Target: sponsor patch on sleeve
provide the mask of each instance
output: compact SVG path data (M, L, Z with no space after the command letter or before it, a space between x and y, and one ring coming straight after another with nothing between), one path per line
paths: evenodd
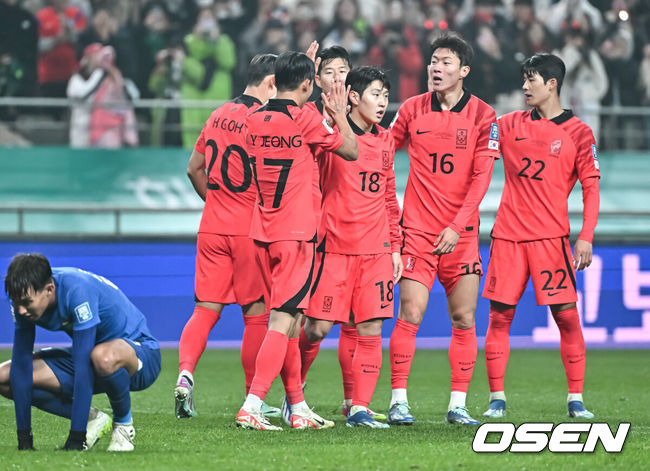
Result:
M594 161L594 165L596 169L599 169L599 163L597 151L597 148L595 144L592 144L592 153Z
M498 141L499 139L499 132L497 123L492 123L491 125L489 139L492 140Z
M334 132L333 128L329 125L326 118L323 118L322 124L327 130L330 134L333 134Z
M490 139L488 143L488 148L492 150L499 150L499 145L498 141Z
M84 323L92 319L93 315L88 302L85 302L74 308L75 315L78 323Z

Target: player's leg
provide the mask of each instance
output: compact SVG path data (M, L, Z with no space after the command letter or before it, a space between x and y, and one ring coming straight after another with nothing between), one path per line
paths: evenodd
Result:
M402 278L399 283L400 302L398 318L390 338L389 351L392 393L388 417L388 423L399 425L411 425L414 421L408 404L407 391L407 383L415 350L416 336L420 324L428 303L430 289L421 282L406 278Z
M265 430L279 430L282 428L273 426L261 415L261 405L274 380L280 373L284 365L287 351L289 347L289 337L293 331L297 337L299 327L297 315L308 306L308 296L312 281L314 262L314 244L306 242L283 241L271 243L256 243L256 252L257 260L262 272L265 285L269 286L267 295L271 309L269 327L257 355L254 377L248 395L236 418L236 425L246 428ZM298 363L298 379L300 367Z
M568 397L567 397L569 416L580 418L594 418L594 414L585 408L582 396L584 381L586 358L586 349L577 308L575 303L550 305L552 314L560 332L560 350L568 385Z
M131 380L144 366L144 360L140 360L133 344L124 339L116 339L96 345L91 352L91 360L96 377L95 379L96 389L107 394L113 413L113 432L108 451L130 451L134 449L134 443L135 431L131 411ZM159 351L156 376L160 369Z
M230 239L226 236L204 233L199 233L197 239L197 249L195 279L195 307L191 317L183 328L179 344L179 374L174 388L175 406L175 414L177 418L190 418L196 415L193 398L194 380L194 372L200 358L206 347L210 332L219 319L224 306L236 301L233 289L233 280L234 274L231 254ZM214 275L219 273L219 283L214 283Z
M506 415L506 399L504 386L505 374L510 352L509 339L510 326L515 315L515 307L525 290L530 274L525 244L493 238L491 245L483 297L490 299L489 325L487 330L485 350L486 365L490 390L489 409L482 415L493 418L500 418Z
M190 418L196 416L193 397L194 381L194 372L200 358L205 350L210 332L219 319L224 305L219 303L197 302L192 315L183 329L179 344L179 373L174 390L175 404L175 414L177 418Z
M485 352L486 365L490 391L489 408L483 415L487 417L496 418L506 417L506 400L504 384L505 374L510 352L509 335L510 328L515 312L516 306L491 301L490 306L488 331L486 335Z
M354 375L352 399L347 421L347 425L351 427L362 426L373 428L389 428L388 424L381 423L371 415L368 407L374 393L381 368L382 360L381 328L384 319L371 319L357 324L358 338L352 366Z
M33 363L33 378L32 405L42 410L52 414L70 419L72 412L72 402L74 379L74 365L69 348L46 348L35 352ZM86 430L86 444L89 450L104 433L110 429L111 417L97 409L91 407ZM11 398L11 393L9 379L10 361L0 364L0 392L7 397Z
M478 274L468 274L459 277L447 297L449 314L452 326L452 336L449 348L448 354L451 371L451 391L446 420L450 423L473 425L480 423L470 416L466 407L466 397L476 361L477 351L477 343L474 317L476 308L480 278ZM440 277L442 282L442 271Z
M244 329L241 350L241 360L245 375L245 392L248 393L255 371L255 362L259 349L266 334L269 319L264 302L262 300L242 306L243 317L244 321Z
M353 367L354 357L357 346L358 336L356 326L352 323L346 323L340 325L340 332L338 346L338 358L342 376L344 399L342 409L348 409L351 404L355 375Z
M531 272L537 303L541 305L549 305L555 321L560 332L560 351L568 383L568 395L567 400L570 417L590 418L595 416L584 407L582 395L584 380L586 350L579 315L576 307L577 297L574 267L571 262L572 258L568 238L555 238L527 243L527 248L531 266Z

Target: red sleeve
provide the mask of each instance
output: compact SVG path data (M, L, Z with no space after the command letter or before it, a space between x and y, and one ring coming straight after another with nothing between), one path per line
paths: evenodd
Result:
M474 157L474 163L472 177L472 181L469 189L465 197L463 204L449 227L460 235L465 227L468 220L474 214L487 191L492 175L494 160L492 156L481 155Z
M204 155L206 154L205 149L206 145L205 138L205 134L206 128L204 127L201 132L195 144L194 149L198 152Z
M598 155L594 137L590 129L585 125L581 132L577 138L575 144L577 149L576 162L576 166L578 177L581 182L591 177L596 177L600 178Z
M484 107L477 123L479 134L476 145L475 154L477 156L488 156L496 159L500 158L500 134L499 127L497 123L496 115L493 109L487 105L481 103Z
M324 150L331 151L336 151L342 144L344 140L344 136L340 134L337 130L331 127L323 116L316 110L310 108L302 110L297 119L299 125L306 144L310 145L314 145Z
M400 149L404 147L409 137L408 126L411 114L409 108L411 103L410 99L400 107L389 127L394 141L395 149Z
M400 252L401 244L401 240L399 224L400 214L401 213L398 201L396 195L396 190L394 166L394 162L393 160L387 174L387 181L385 199L389 225L391 252ZM394 147L391 152L394 160Z
M583 222L582 229L578 237L580 239L592 243L595 229L598 220L599 204L599 178L593 176L581 181L582 186L583 206Z

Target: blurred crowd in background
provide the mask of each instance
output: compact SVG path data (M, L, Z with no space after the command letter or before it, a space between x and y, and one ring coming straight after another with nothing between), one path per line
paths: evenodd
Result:
M507 111L522 107L519 63L536 52L554 52L564 59L568 69L562 93L563 105L571 108L592 127L598 139L607 128L599 113L600 106L650 106L650 0L123 0L0 0L0 96L68 97L77 99L70 115L70 144L76 147L118 147L122 145L192 145L211 109L157 108L135 112L129 103L135 98L222 100L236 96L245 88L247 64L255 54L305 50L314 39L324 48L338 43L350 52L354 65L375 65L386 71L392 83L390 102L400 102L427 89L425 66L430 58L429 43L443 31L456 30L473 45L475 56L466 85L468 89L493 106ZM650 120L642 115L628 117L629 125L639 129L639 143L614 142L612 148L647 147L645 139ZM138 136L136 121L149 122L146 140ZM4 109L1 119L6 121L17 117ZM105 101L111 106L95 106Z

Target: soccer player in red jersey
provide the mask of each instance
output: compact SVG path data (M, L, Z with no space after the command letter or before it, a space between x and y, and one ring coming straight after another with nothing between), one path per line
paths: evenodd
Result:
M502 150L506 181L492 234L489 264L483 296L491 300L485 351L490 391L490 407L484 415L490 417L504 417L506 412L506 398L504 392L504 377L509 354L509 329L518 303L531 276L538 305L549 306L560 332L560 351L568 382L568 410L571 417L590 418L595 416L584 407L582 395L585 367L585 345L576 304L577 299L574 269L582 270L591 264L593 235L598 220L600 174L595 142L592 131L569 110L562 110L559 95L565 72L565 65L559 57L549 54L536 54L522 64L523 86L526 102L533 110L512 112L499 119L502 141ZM583 195L583 224L572 254L569 242L568 196L579 178Z
M477 345L474 318L482 269L478 243L479 205L488 188L495 159L499 157L499 136L494 109L463 88L463 80L469 73L473 50L463 39L453 34L447 34L433 41L431 61L427 71L434 90L408 99L400 108L390 128L398 149L408 144L410 168L403 206L403 242L402 255L404 270L399 286L400 299L399 314L390 342L392 396L388 418L390 424L409 425L414 422L408 403L406 391L408 377L415 349L416 334L427 306L430 291L437 275L446 292L452 329L449 357L451 369L451 395L446 420L451 423L474 424L479 423L471 418L465 406L466 395L476 359Z
M344 82L351 67L349 54L347 50L340 46L333 46L322 50L318 54L319 65L316 72L315 82L325 94L329 93L334 84L338 82ZM352 370L353 358L357 343L357 330L353 324L346 323L341 325L338 347L338 356L342 374L344 397L342 408L343 415L347 417L351 405L354 374ZM306 375L318 353L321 341L310 342L302 329L300 333L301 375L302 384L306 383ZM321 201L322 197L318 164L322 159L324 152L317 149L312 149L316 163L314 167L314 201L317 208L317 217L320 222ZM315 108L329 120L320 97L314 101L309 102L304 106ZM374 418L385 419L385 415L369 410L369 412ZM287 414L287 405L285 400L282 411L284 418Z
M245 402L236 417L237 425L250 429L279 430L261 414L261 404L275 378L281 373L292 412L290 423L293 428L328 428L335 425L314 413L305 403L300 382L300 355L297 336L291 343L287 334L298 331L297 318L307 306L313 278L317 222L313 204L312 187L314 158L309 146L317 146L334 152L347 160L356 160L358 153L357 140L346 119L347 94L343 83L336 84L329 94L323 95L324 106L339 130L332 129L321 114L303 106L313 91L314 63L307 55L295 51L280 54L275 65L275 77L278 95L264 106L249 115L247 119L247 147L258 192L249 235L255 240L257 260L262 272L265 291L264 295L270 314L269 327L257 357L255 375Z
M394 146L390 133L377 126L385 113L390 85L384 73L373 67L354 68L347 76L346 84L351 87L349 99L351 110L348 120L358 139L359 159L352 163L345 162L328 153L321 162L321 185L323 189L323 216L319 233L322 237L317 256L318 270L303 331L310 342L319 342L328 334L334 323L350 323L358 334L352 358L352 391L347 422L348 426L365 426L373 428L385 428L389 425L377 421L368 413L368 406L374 392L382 361L381 330L383 320L392 317L394 283L398 281L402 270L400 251L399 218L400 210L395 191L395 177L393 168Z
M249 65L247 86L243 94L213 111L197 141L188 165L188 175L197 193L205 202L197 239L195 286L196 308L182 331L179 347L179 376L174 390L176 418L192 417L196 415L193 399L194 370L205 348L209 333L219 319L224 306L233 303L241 304L245 325L241 350L241 360L244 368L247 394L253 377L256 356L267 329L268 319L259 282L261 275L255 259L254 245L248 234L256 197L256 191L245 143L245 119L250 110L258 108L276 93L274 78L275 55L267 54L254 57ZM265 405L264 413L279 416L279 410Z

